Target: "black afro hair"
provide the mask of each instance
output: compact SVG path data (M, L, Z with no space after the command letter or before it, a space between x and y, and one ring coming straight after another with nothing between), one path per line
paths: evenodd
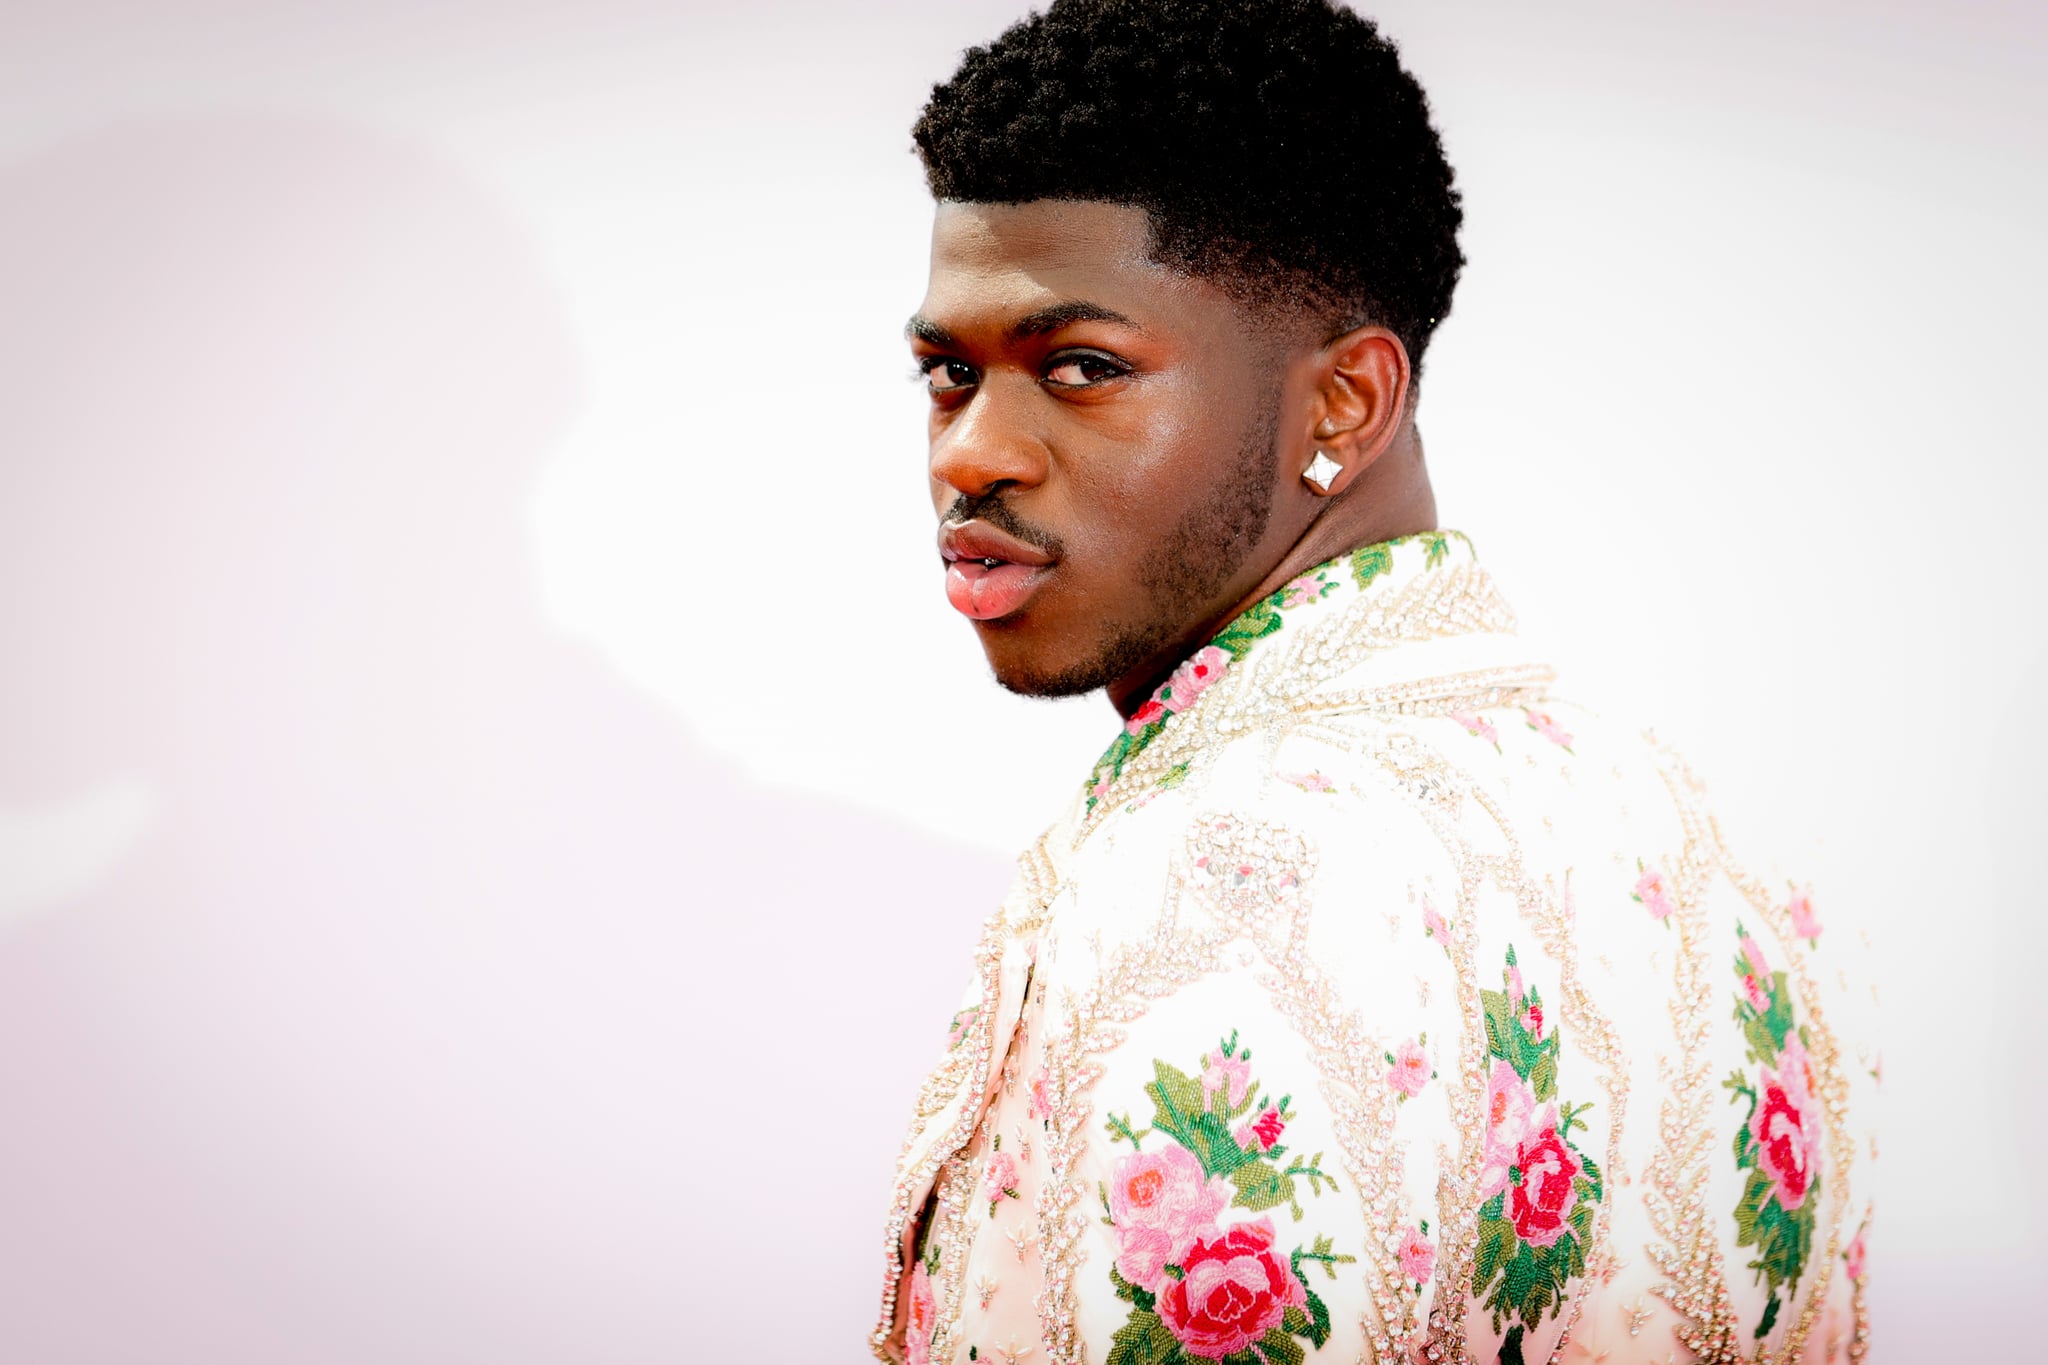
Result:
M1151 220L1154 256L1168 267L1217 283L1243 302L1300 306L1330 336L1369 322L1398 334L1417 369L1435 325L1447 314L1461 267L1459 197L1422 89L1372 22L1322 0L1056 0L985 46L969 49L952 78L936 86L912 132L932 193L940 200L1009 204L1045 199L1108 201L1141 208Z

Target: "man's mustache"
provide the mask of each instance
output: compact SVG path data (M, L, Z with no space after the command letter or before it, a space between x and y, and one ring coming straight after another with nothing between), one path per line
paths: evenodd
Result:
M971 520L978 520L1018 538L1056 558L1061 556L1063 547L1059 537L1022 519L1001 494L960 495L941 516L942 523L959 524Z

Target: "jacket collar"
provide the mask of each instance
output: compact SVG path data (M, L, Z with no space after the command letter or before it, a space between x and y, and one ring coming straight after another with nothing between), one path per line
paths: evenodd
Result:
M1457 531L1429 531L1360 547L1320 564L1253 605L1186 659L1137 711L1094 766L1077 813L1083 827L1154 789L1177 785L1204 748L1283 714L1356 709L1408 709L1434 701L1451 702L1546 684L1551 672L1514 639L1515 617L1478 559L1469 538Z

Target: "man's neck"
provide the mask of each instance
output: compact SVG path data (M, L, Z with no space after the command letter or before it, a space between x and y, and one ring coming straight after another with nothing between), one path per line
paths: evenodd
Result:
M1332 499L1270 563L1263 576L1225 609L1211 614L1179 636L1173 646L1104 689L1117 711L1128 719L1191 651L1213 638L1228 622L1313 568L1353 549L1437 528L1436 507L1418 434L1411 423L1339 497Z

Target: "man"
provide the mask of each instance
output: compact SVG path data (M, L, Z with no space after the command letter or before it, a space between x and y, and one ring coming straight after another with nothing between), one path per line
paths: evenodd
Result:
M1804 887L1753 875L1725 849L1698 785L1675 757L1557 697L1468 540L1439 527L1414 415L1423 356L1461 270L1459 201L1421 90L1371 23L1317 0L1061 0L965 58L914 130L937 206L928 292L907 332L930 391L930 469L948 601L971 620L1001 684L1036 696L1104 689L1125 723L1066 813L1024 857L1015 890L989 924L945 1057L919 1096L888 1216L878 1354L908 1361L1192 1362L1861 1359L1871 1064L1850 1013L1869 986Z

